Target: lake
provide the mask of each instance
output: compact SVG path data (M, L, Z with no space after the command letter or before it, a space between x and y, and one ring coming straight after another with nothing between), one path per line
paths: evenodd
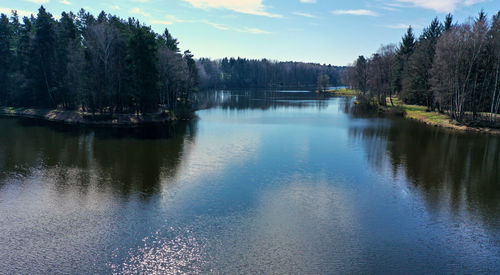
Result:
M197 97L204 109L197 112L198 119L159 129L112 130L76 128L15 119L0 119L0 274L97 274L176 273L370 273L500 273L500 137L460 133L428 126L400 118L383 118L364 114L356 109L353 99L341 97L325 98L309 92L267 91L220 91L199 93Z

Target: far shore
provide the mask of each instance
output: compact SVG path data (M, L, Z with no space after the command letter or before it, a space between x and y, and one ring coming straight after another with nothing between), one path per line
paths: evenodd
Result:
M342 89L328 89L321 92L316 91L319 93L324 93L333 96L342 96L353 97L359 95L360 92L357 90L345 88L340 88Z
M142 114L138 115L134 114L105 114L74 111L69 110L49 109L24 108L4 107L0 107L0 116L7 117L24 118L35 119L58 123L77 125L84 125L108 127L134 127L148 125L158 125L171 123L179 119L172 113L167 111L154 113Z

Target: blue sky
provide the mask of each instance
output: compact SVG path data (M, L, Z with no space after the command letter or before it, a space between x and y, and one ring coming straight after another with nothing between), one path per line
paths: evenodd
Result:
M62 11L77 11L82 7L96 15L102 10L126 18L132 16L153 27L155 31L162 32L166 26L173 35L179 39L181 50L189 49L198 57L220 58L225 57L269 58L275 60L290 60L345 65L351 62L359 55L369 55L377 50L381 44L397 43L409 24L414 26L417 34L437 15L441 20L449 12L453 13L456 21L462 22L471 16L475 16L483 7L490 17L500 9L500 0L352 0L348 1L330 0L106 0L0 0L0 13L7 13L12 9L17 9L22 16L36 11L42 3L56 18Z

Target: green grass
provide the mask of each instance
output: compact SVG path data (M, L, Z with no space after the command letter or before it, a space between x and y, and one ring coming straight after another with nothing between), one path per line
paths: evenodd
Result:
M451 123L449 116L446 114L432 111L428 111L426 106L404 104L400 99L392 97L392 100L395 106L402 108L405 112L405 116L409 118L415 119L421 121L431 124L454 128L456 124ZM390 109L390 100L388 97L387 102Z
M331 94L331 95L340 96L355 96L359 95L360 92L358 90L350 89L342 88L344 89L329 90L325 90L325 92Z

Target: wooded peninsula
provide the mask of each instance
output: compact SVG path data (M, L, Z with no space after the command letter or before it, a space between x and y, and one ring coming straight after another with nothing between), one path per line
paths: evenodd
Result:
M403 112L410 112L412 117L432 124L457 128L462 126L500 128L498 117L500 105L500 11L490 19L482 10L477 16L464 23L454 23L452 15L448 14L442 24L437 17L425 28L420 36L416 38L410 25L399 46L392 44L384 45L368 59L360 55L347 72L345 81L352 87L361 91L359 99L370 104L384 107L388 105Z
M73 110L100 114L129 113L134 114L156 112L161 108L171 110L188 107L188 95L197 86L198 76L194 59L190 51L180 53L177 40L173 38L167 30L161 35L155 33L147 26L132 18L125 20L102 12L96 17L82 9L78 14L63 12L59 20L55 19L42 5L37 16L24 17L21 22L15 10L10 18L2 13L0 22L0 105L8 106Z

